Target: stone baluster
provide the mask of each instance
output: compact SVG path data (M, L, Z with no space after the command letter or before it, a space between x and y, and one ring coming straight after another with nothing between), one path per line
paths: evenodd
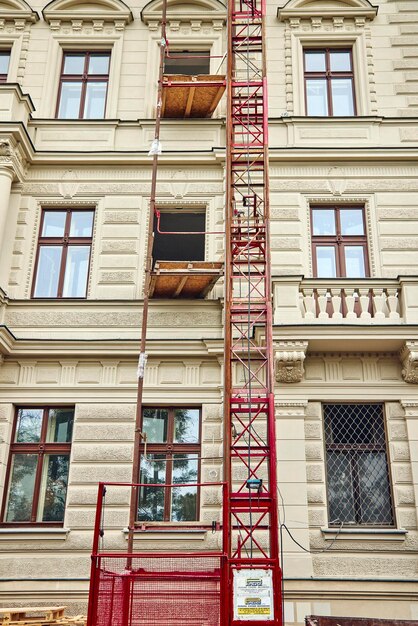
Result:
M384 288L375 288L373 291L373 304L374 318L377 320L381 320L386 319L387 315L386 314L387 309L386 304L386 294Z
M387 288L387 299L386 303L389 311L389 318L399 320L400 318L399 306L398 289L396 288Z
M359 294L359 298L361 311L360 318L365 320L366 319L368 320L372 317L368 310L369 308L370 296L370 292L369 288L359 288L358 290Z
M347 310L346 317L347 320L356 320L357 316L354 310L357 298L357 292L352 288L347 288L344 290L345 298L345 305Z
M304 309L305 310L304 317L307 320L312 320L316 318L316 303L313 289L304 288L302 291L303 295Z
M342 291L339 287L330 289L332 305L333 309L332 318L333 319L339 320L343 318L342 311L341 313L342 305Z
M317 291L318 296L317 301L318 299L319 312L318 319L329 319L329 315L327 311L328 295L329 293L327 288L318 288Z

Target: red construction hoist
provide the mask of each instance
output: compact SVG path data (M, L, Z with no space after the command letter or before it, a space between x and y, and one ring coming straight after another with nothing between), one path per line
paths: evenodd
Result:
M244 620L248 623L282 624L281 577L279 560L274 398L273 389L272 310L269 235L268 119L264 24L265 0L230 0L228 11L228 50L227 183L225 293L225 397L224 404L226 479L230 486L229 512L230 528L229 562L232 590L232 625ZM249 600L251 584L263 587L262 600L255 593L253 606Z
M89 602L88 626L236 626L240 623L282 626L281 574L279 563L277 493L273 380L271 276L269 242L268 127L264 39L265 0L228 0L228 97L226 174L227 178L225 284L224 482L217 485L222 489L222 514L211 530L220 534L218 551L164 553L136 551L134 541L139 492L144 486L163 489L176 486L138 484L141 454L147 455L142 430L142 399L152 254L154 216L158 217L156 194L164 63L167 43L165 31L167 0L163 0L159 82L155 136L152 149L153 163L142 325L132 483L100 484L94 535ZM104 550L106 490L130 489L130 511L126 550L121 549L116 536L111 534L112 549ZM214 483L193 485L201 489L214 487Z

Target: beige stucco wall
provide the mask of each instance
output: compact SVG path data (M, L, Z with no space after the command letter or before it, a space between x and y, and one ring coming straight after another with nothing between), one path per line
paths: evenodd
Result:
M277 14L278 5L269 1L266 33L270 120L271 240L275 327L278 472L283 503L280 514L297 540L311 552L304 552L284 535L285 611L287 624L301 624L306 613L418 619L417 583L418 579L418 391L414 342L418 341L418 210L417 206L418 10L415 1L379 1L377 17L365 2L341 4L330 1L309 3L307 16ZM130 480L137 362L151 164L147 154L153 137L159 12L153 7L141 22L143 5L130 1L131 18L123 10L109 18L104 7L92 18L83 18L81 4L71 5L71 18L52 9L34 23L10 18L0 30L0 46L13 44L9 80L21 86L0 86L0 286L8 296L0 299L0 485L3 489L15 406L24 403L67 403L75 406L75 422L65 526L52 532L0 528L0 601L4 604L69 604L74 614L85 610L97 480ZM222 284L220 280L206 301L151 303L145 403L199 404L203 410L202 476L213 483L221 478L222 435ZM342 532L335 542L328 528L321 401L384 401L396 519L394 532ZM312 275L309 204L360 204L366 207L371 282L349 284L351 289L380 288L380 318L348 320L307 317ZM162 121L158 200L161 206L206 209L206 260L222 260L225 174L225 100L210 120ZM30 300L41 209L51 207L95 207L95 219L88 297L86 302L43 302ZM305 118L302 83L302 45L353 45L358 118L322 119ZM62 48L92 48L113 50L106 121L54 121ZM212 46L212 54L222 55L225 43L224 9L211 3L193 9L192 17L177 4L167 28L171 46ZM146 539L144 549L212 546L217 539L210 534L185 531ZM128 500L121 492L109 501L109 545L125 547ZM218 514L219 493L215 487L202 501L202 518L209 522ZM320 283L324 293L333 288L332 295L347 287L347 282ZM282 352L287 354L291 382L283 382ZM34 2L31 7L40 14L45 5Z

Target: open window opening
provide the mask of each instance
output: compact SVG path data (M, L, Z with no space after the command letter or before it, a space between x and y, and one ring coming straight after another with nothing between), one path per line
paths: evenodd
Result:
M159 218L156 214L154 220L153 267L150 288L150 296L154 298L204 298L221 275L222 263L205 261L205 231L206 213L204 209L189 211L181 209L159 211Z
M165 59L165 74L174 75L182 75L193 76L209 74L210 72L210 55L209 50L173 50L169 50Z
M205 228L206 214L204 209L196 212L190 212L180 209L173 211L161 211L160 214L159 224L156 216L154 219L154 232L153 263L160 261L203 261L205 258Z

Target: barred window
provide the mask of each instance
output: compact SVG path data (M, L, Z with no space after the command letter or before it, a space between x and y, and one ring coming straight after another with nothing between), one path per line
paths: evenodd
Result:
M360 526L390 526L394 524L393 508L387 459L383 404L324 404L324 416L327 465L328 504L330 525L337 525L341 523Z

